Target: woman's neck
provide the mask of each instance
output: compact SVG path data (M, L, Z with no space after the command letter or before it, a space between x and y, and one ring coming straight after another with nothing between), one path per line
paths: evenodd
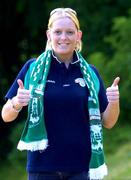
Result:
M61 55L54 52L53 53L53 54L57 60L66 64L67 65L69 65L73 60L73 54L69 55Z

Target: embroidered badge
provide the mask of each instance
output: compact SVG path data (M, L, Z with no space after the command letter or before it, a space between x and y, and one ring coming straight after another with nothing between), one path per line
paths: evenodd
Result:
M86 86L85 82L83 78L77 78L76 80L75 78L75 83L80 83L78 84L82 87L85 87Z

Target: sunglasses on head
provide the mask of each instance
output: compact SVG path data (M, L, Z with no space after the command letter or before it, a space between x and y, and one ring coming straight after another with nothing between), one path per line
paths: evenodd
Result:
M51 11L50 16L51 16L56 13L61 11L64 10L64 12L70 13L69 12L75 15L76 17L77 15L76 11L70 8L57 8Z

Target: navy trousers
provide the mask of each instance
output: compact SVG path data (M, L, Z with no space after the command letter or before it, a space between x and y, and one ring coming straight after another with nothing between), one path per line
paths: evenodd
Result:
M74 172L76 173L72 172L74 173L70 172L72 173L68 172L55 172L53 173L47 172L43 173L29 173L28 176L28 180L89 180L88 173L89 172L81 172L80 173L78 172L79 173Z

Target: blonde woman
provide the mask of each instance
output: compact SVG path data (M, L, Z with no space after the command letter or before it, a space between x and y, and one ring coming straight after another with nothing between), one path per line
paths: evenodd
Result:
M105 163L102 136L102 127L111 128L115 125L119 115L119 91L118 89L119 77L116 78L111 86L105 91L102 80L98 72L94 66L88 64L81 54L81 42L82 34L76 12L70 8L56 8L50 14L47 32L47 41L46 50L36 59L32 59L26 62L16 78L13 84L5 96L7 100L2 110L2 117L5 122L9 122L15 120L19 114L20 111L26 106L28 106L28 112L27 121L17 148L20 150L27 150L27 164L28 180L75 180L102 179L107 173L107 167Z

